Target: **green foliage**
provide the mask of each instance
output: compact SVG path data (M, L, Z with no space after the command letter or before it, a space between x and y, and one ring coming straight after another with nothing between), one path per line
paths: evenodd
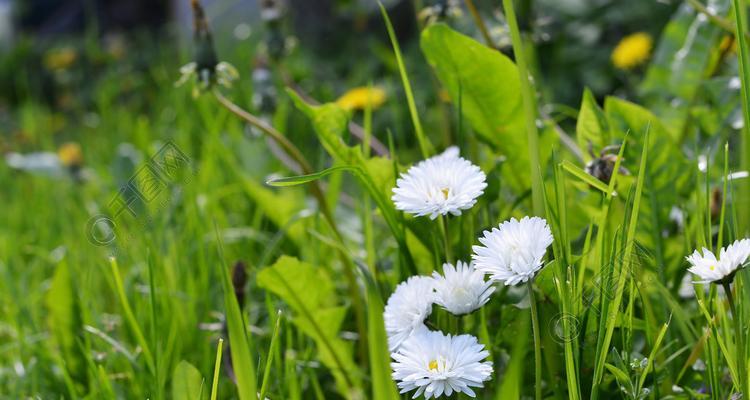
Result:
M200 372L193 365L183 359L178 363L173 372L172 379L172 398L175 400L199 400L205 398L204 383L204 379Z
M340 328L346 313L346 307L336 305L336 297L331 279L324 270L290 257L282 256L272 265L259 272L257 279L259 286L274 293L282 299L296 312L293 321L297 327L314 341L318 350L320 359L330 370L336 381L339 392L346 397L353 395L352 391L359 386L359 376L356 365L352 361L352 346L339 337Z
M251 338L247 331L247 326L246 321L235 294L233 286L226 268L221 262L220 265L221 277L224 294L224 304L226 311L227 328L232 365L236 372L237 387L240 400L257 399L257 382L256 371L253 356L251 352L250 343ZM223 252L220 250L220 260L223 259Z
M516 190L523 190L530 187L530 180L522 177L530 170L528 154L528 140L524 134L524 122L519 74L515 64L504 55L481 44L476 41L441 24L435 24L422 31L421 46L426 58L435 71L443 86L455 102L461 96L461 113L477 132L482 140L490 144L506 157L509 168L504 170L504 177Z
M482 232L509 218L531 214L531 177L541 180L545 215L556 238L535 283L541 334L543 399L727 399L746 386L744 343L750 287L748 270L736 274L734 289L739 319L728 306L724 291L714 285L692 285L685 258L696 247L716 248L748 235L748 178L749 70L745 0L691 0L687 2L549 2L518 3L513 19L501 11L501 2L477 3L479 15L418 9L419 23L396 7L365 10L346 4L337 5L357 22L340 35L341 25L322 24L335 54L311 47L308 35L297 32L283 58L264 64L265 28L258 25L241 45L221 34L230 24L212 23L219 58L240 67L241 79L223 94L290 140L310 166L302 176L279 146L210 95L192 99L189 88L174 88L179 65L188 61L171 39L135 44L119 59L97 44L106 27L88 30L84 38L52 38L56 50L70 46L75 61L67 68L48 68L44 43L26 34L0 58L0 149L0 199L0 398L175 399L358 399L393 400L402 398L393 380L382 309L396 285L411 274L430 274L445 261L444 243L465 262ZM523 288L498 286L487 306L454 322L437 306L427 324L477 336L490 354L494 372L476 398L519 399L535 395L528 296ZM488 186L473 207L440 223L397 212L391 199L398 176L421 159L453 144L486 174ZM91 215L110 212L113 199L168 139L190 158L189 182L168 182L157 202L134 204L115 220L117 238L102 247L84 232ZM58 168L53 175L8 166L11 153L54 152L65 142L78 141L84 154L82 168ZM609 59L618 39L637 31L650 33L656 46L647 64L628 70L616 70ZM379 108L347 111L331 100L351 87L382 87L387 99ZM606 159L614 174L608 184L585 170L609 146ZM532 176L527 132L539 130L540 174ZM520 49L531 77L525 109L519 67L509 55ZM313 211L322 209L312 184L328 204L332 219ZM255 102L265 90L273 94L274 108ZM255 73L263 65L271 77L263 84ZM490 39L480 37L476 20L485 23ZM386 141L389 153L367 145ZM250 267L231 270L226 265L239 261Z
M83 325L82 311L76 293L73 279L67 261L63 260L56 267L49 292L46 295L46 305L49 310L48 325L55 339L56 347L60 351L65 373L70 375L74 379L86 383L85 361L87 356L83 351L86 347L82 329ZM74 395L77 390L73 388L74 392L69 395Z
M711 23L706 16L698 12L687 3L682 3L664 29L640 89L652 110L658 113L670 131L675 136L681 136L689 122L687 115L705 78L713 74L710 70L716 63L721 51L715 45L721 37L726 36L719 27ZM716 14L724 15L729 7L729 0L709 0L706 5ZM675 99L686 99L675 103Z

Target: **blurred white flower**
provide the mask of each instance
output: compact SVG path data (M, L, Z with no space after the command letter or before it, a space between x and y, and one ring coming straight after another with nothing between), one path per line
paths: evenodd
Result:
M702 254L697 250L686 258L692 266L687 270L702 279L694 283L704 283L720 281L728 277L732 277L736 271L745 263L750 255L750 239L743 239L736 241L720 250L719 259L709 250L703 247Z
M424 276L415 276L399 284L388 300L384 310L384 319L390 351L395 351L412 334L421 330L425 330L424 321L431 313L433 303L435 299L434 290L434 279Z
M500 224L498 228L494 228L490 231L484 231L484 236L478 239L483 246L473 246L473 258L476 269L490 275L491 280L502 282L506 285L515 285L521 282L525 282L532 278L543 266L542 261L548 247L554 240L546 220L538 217L525 217L519 221L513 218Z
M219 62L212 68L206 66L201 68L197 62L190 62L180 67L180 77L174 86L178 87L190 80L194 80L193 95L196 96L202 91L208 90L214 82L228 88L232 88L232 82L238 78L239 74L234 66L226 62Z
M408 338L397 353L392 354L393 379L397 381L402 394L416 389L413 399L423 394L426 399L450 396L455 392L462 392L472 397L476 396L471 387L483 387L483 382L489 380L493 370L491 362L483 361L489 354L473 335L461 335L453 337L442 333L425 330Z
M485 175L480 168L460 156L458 147L451 147L441 154L420 162L411 168L397 180L397 185L393 190L392 198L397 209L418 216L429 215L431 219L435 219L439 215L461 215L462 211L472 207L487 185Z
M459 260L455 267L448 263L443 264L443 276L433 271L433 277L436 296L435 302L450 312L456 315L460 315L469 313L483 306L489 300L489 296L493 293L495 289L492 285L492 281L485 281L483 272L477 270L470 265Z

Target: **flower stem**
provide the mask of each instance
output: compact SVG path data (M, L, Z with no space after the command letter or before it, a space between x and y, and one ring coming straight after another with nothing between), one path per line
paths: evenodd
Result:
M726 294L729 303L734 325L735 340L737 348L737 356L736 360L737 364L737 370L739 375L741 388L740 388L743 398L749 393L748 388L746 357L744 342L744 337L741 324L740 316L737 312L729 281L723 281L722 285Z
M541 373L541 348L538 315L537 307L533 289L533 279L530 279L527 284L531 309L532 326L534 342L535 378L535 400L542 400Z
M441 214L439 223L442 233L445 250L445 262L453 264L452 255L450 233L448 223L448 217Z

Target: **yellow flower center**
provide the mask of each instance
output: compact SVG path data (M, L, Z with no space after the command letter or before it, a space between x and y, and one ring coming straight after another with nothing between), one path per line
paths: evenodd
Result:
M712 265L708 268L712 271L715 270L715 266L713 265Z
M447 201L449 194L449 189L447 188L443 188L442 190L441 188L442 195L443 193L444 199L446 199Z
M438 367L438 361L436 360L431 360L429 364L429 369L432 371L437 371Z

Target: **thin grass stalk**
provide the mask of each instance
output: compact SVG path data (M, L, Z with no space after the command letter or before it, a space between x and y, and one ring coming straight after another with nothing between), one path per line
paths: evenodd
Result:
M592 381L592 399L598 398L598 386L601 381L606 358L611 341L617 319L616 315L619 311L627 276L622 270L624 262L630 260L635 242L635 235L640 207L640 203L644 184L647 165L650 131L650 125L647 125L643 143L643 148L640 162L638 175L625 237L623 245L624 250L622 258L616 262L620 265L620 271L616 278L614 276L614 270L612 279L616 279L616 285L607 287L613 287L615 291L613 299L606 307L602 307L602 313L610 311L615 312L615 318L607 318L604 330L604 336L601 336L602 332L600 331L597 343L597 354L595 362L594 377ZM614 167L619 168L619 158Z
M125 293L124 286L120 275L117 261L115 257L110 257L110 263L111 271L114 281L116 291L125 315L125 318L131 331L142 350L148 367L152 374L156 375L156 372L152 353L143 333L136 319L129 302Z
M750 86L750 50L747 35L747 14L745 1L741 0L732 0L732 6L735 16L736 37L738 42L738 50L739 74L741 85L741 99L744 125L741 131L741 169L746 171L750 170ZM739 221L743 221L745 225L740 227L741 231L746 231L748 227L747 222L750 217L750 209L747 207L740 207L740 217ZM741 194L741 198L745 201L750 198L750 184L746 183L742 185Z
M402 81L402 83L407 100L408 107L415 132L423 158L429 158L433 151L433 147L424 133L422 128L408 75L403 60L399 44L392 24L385 8L382 3L378 3L386 25L387 30L394 52Z
M490 48L495 48L495 45L494 45L488 30L475 5L474 4L473 0L465 0L466 7L468 8L486 43Z
M265 366L260 390L259 399L265 399L265 394L268 388L270 374L275 352L275 349L278 345L278 336L280 323L282 315L282 311L278 310L273 332L272 335L267 358Z
M445 254L445 262L449 263L453 263L453 258L451 246L451 241L449 228L448 217L440 214L439 221L440 231L441 231L443 242Z
M728 160L729 156L728 151L728 143L725 143L724 150L724 170L723 177L722 200L720 212L718 235L716 247L717 251L723 246L723 242L725 221L726 205L726 201L728 194L727 190L728 186L728 177L729 169Z
M216 400L218 393L218 388L219 376L223 351L223 338L219 338L216 355L215 362L213 378L212 387L210 396L210 400ZM264 397L260 397L261 399Z
M523 101L523 106L525 117L528 145L532 192L532 209L534 214L540 216L544 216L543 197L543 188L541 179L539 151L539 135L536 123L537 116L533 85L531 81L525 57L524 43L523 43L517 21L513 3L513 0L503 0L506 17L509 26L516 63L519 71L521 92Z
M725 279L722 284L729 303L733 321L737 358L736 357L737 372L739 376L740 390L743 397L750 393L748 390L748 383L746 359L743 330L742 328L740 315L738 313L734 298L729 281Z
M535 297L533 291L533 278L528 280L527 285L531 307L531 314L534 343L534 354L535 376L535 400L542 400L542 388L541 383L542 379L541 341L540 337L538 313Z

